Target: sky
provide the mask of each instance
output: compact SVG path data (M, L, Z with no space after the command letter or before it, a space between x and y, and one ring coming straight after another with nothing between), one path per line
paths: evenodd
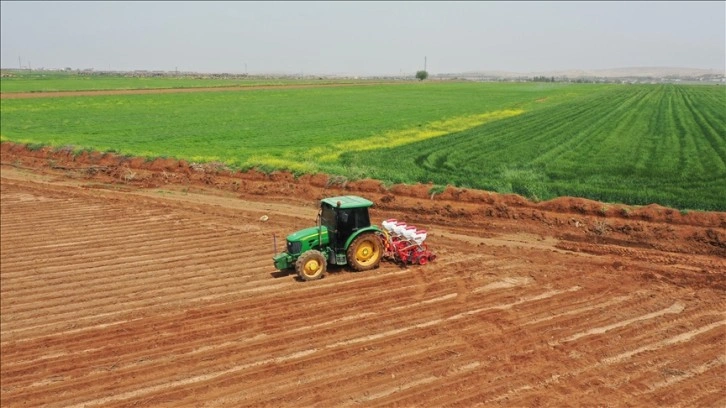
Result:
M271 2L119 2L30 2L0 1L0 67L5 68L62 68L106 70L152 70L213 73L371 75L410 74L425 68L431 75L479 71L538 72L644 67L669 67L726 70L726 1L697 2L545 2L434 2L430 1L382 2Z

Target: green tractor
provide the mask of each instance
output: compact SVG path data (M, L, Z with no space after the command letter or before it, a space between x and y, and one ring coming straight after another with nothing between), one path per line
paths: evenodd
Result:
M371 225L368 210L374 203L361 197L348 195L322 199L317 219L317 226L303 229L287 236L287 251L277 254L273 257L274 265L279 270L294 269L302 280L308 281L322 278L327 268L327 264L336 265L348 265L356 271L370 270L378 267L383 254L379 228Z

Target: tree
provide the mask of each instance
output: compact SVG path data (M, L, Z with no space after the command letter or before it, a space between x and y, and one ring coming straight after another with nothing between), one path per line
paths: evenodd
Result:
M416 72L416 78L422 81L426 79L428 76L428 72L424 70L421 70Z

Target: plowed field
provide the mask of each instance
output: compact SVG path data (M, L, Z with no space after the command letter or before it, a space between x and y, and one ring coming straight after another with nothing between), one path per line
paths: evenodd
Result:
M2 407L227 406L639 406L726 406L726 213L684 213L657 206L630 208L568 198L535 204L517 197L454 189L432 197L427 186L385 188L373 181L337 182L321 175L296 179L286 174L230 173L170 160L150 162L111 156L32 151L3 142L1 189L1 377ZM286 234L315 222L317 198L342 194L360 194L378 203L371 214L376 223L392 216L429 229L428 245L439 257L429 265L405 268L386 262L374 271L358 273L335 268L321 281L304 282L272 268L273 233L281 248Z

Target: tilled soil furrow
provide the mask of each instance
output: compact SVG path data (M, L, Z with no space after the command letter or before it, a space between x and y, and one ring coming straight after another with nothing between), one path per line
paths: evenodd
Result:
M640 349L639 345L658 344L661 339L668 336L672 332L696 325L710 325L717 324L722 317L712 311L692 311L678 315L666 315L648 322L617 329L604 333L582 338L572 342L571 346L582 352L596 353L598 356L603 354L602 350L607 350L608 354L620 351L622 359L628 359ZM615 336L619 336L630 339L624 343L614 343L609 339Z
M55 303L63 304L78 299L92 298L98 295L88 291L90 289L103 291L105 287L110 287L114 290L129 291L125 288L140 288L139 293L149 289L148 284L162 284L174 288L174 281L183 281L187 278L205 278L209 285L226 275L235 276L241 281L246 282L251 280L252 276L239 274L239 254L235 251L222 249L209 252L215 261L209 263L210 267L205 266L202 258L188 258L184 256L152 261L137 261L118 269L110 268L107 273L105 278L99 278L99 282L90 283L82 278L89 273L93 276L98 276L95 268L90 270L80 269L76 270L77 277L73 277L73 282L57 285L73 295L64 299L56 293L50 293L42 288L28 289L25 294L28 298L23 302L13 302L17 307L25 303ZM254 279L261 279L269 265L269 259L258 258L249 264L258 274ZM118 278L124 277L126 273L136 278L124 285L114 285L113 280L109 281L109 276ZM185 263L186 272L182 273L178 276L168 270L169 264ZM142 265L146 268L144 272L135 272L138 265ZM150 267L154 267L151 274L148 271ZM149 290L158 290L158 287ZM11 283L5 283L12 287ZM12 292L8 288L7 293Z
M553 347L540 341L530 333L521 333L516 327L512 330L505 330L487 335L477 335L474 346L478 350L497 350L500 339L504 338L517 345L517 349L511 349L510 354L487 360L487 370L496 373L495 378L486 378L487 392L478 394L473 398L468 397L454 405L465 406L486 400L495 401L513 401L519 394L531 392L537 394L542 387L559 383L560 377L574 375L581 378L593 370L599 370L603 363L602 357L595 356L622 355L621 350L613 349L611 343L605 342L601 343L601 350L588 347L581 351L569 344L557 347ZM517 384L521 381L521 374L513 368L520 364L530 364L544 367L540 379L534 382ZM436 388L423 395L413 391L410 397L422 398L436 405L436 396L445 394L443 389ZM628 369L614 369L608 361L602 373L593 375L594 379L603 378L604 372L629 373ZM662 338L665 333L683 326L677 322L670 328L663 329L654 337ZM650 365L648 361L650 357L645 356L645 362L627 361L628 365L646 367ZM461 379L459 383L446 385L456 388L468 387L466 379ZM577 361L581 368L572 370L571 365ZM406 405L405 399L395 401ZM464 332L460 329L452 330L448 331ZM482 380L471 382L476 385ZM464 395L470 394L462 389ZM469 326L472 333L474 326ZM590 380L582 380L589 384Z
M431 315L434 319L428 318L422 313L418 313L424 320L416 324L410 325L411 322L406 322L407 326L400 327L389 329L380 326L378 319L368 319L364 318L360 321L343 325L339 325L332 329L321 332L329 339L333 339L343 333L355 331L371 332L364 327L371 324L378 330L377 334L361 336L347 339L342 339L337 342L326 344L325 348L332 348L345 347L357 344L364 344L369 342L394 336L410 331L425 330L430 327L437 325L440 319L434 318L440 314L436 309L432 308ZM265 343L284 344L292 346L299 342L301 347L305 347L306 343L305 338L299 339L299 335L293 335L294 339L279 338L278 342L275 335L269 335L264 340ZM252 344L247 347L251 350L250 354L254 356L259 349L258 345ZM159 345L155 344L155 350L162 355L168 355L162 348L158 351ZM137 345L130 345L131 349L146 349ZM57 373L48 373L49 377L57 376L63 374ZM361 325L360 322L366 320L371 320L370 324L365 324ZM123 352L117 351L111 355L125 355ZM121 365L116 371L120 371L125 368ZM205 336L199 341L205 341L207 337ZM101 364L97 360L93 360L97 364ZM217 351L224 353L227 351ZM238 351L235 355L240 355ZM286 331L281 334L285 335ZM6 376L10 374L6 372ZM146 356L147 359L151 358Z
M225 289L221 294L210 294L200 297L196 291L188 292L189 294L185 295L187 304L196 304L197 301L210 300L224 296L229 299L237 299L247 293L252 293L258 295L264 292L270 292L270 296L275 297L275 293L279 293L278 287L294 286L294 282L288 281L267 281L261 278L254 281L245 281L240 284L236 285L238 289L230 291L229 284L223 283L216 283L214 284ZM144 303L143 307L139 307L129 310L127 301L125 308L116 312L109 312L104 317L104 322L108 322L107 317L113 315L129 316L133 314L130 312L146 310L148 306L159 305L163 307L169 302L163 303L153 299L140 300ZM327 283L325 287L345 285L349 286L359 282L353 281L340 280ZM178 295L168 300L173 300L173 308L183 307L185 298ZM267 304L271 304L269 300L260 299L260 301ZM371 276L363 279L370 280L377 277ZM262 283L262 286L256 286L256 282ZM73 333L80 330L72 329ZM309 289L316 289L310 285Z
M271 309L276 315L268 312L258 318L253 319L249 329L259 330L264 329L266 333L273 335L279 331L283 333L292 332L303 332L310 328L317 329L324 326L323 322L330 320L329 316L321 314L319 318L321 322L317 328L315 324L310 325L311 319L305 316L293 316L286 322L285 326L269 326L268 321L276 321L279 316L284 317L288 309L284 307ZM190 318L186 313L171 321L178 323L171 324L173 329L168 329L163 325L155 324L151 325L146 321L141 321L137 324L150 326L146 336L152 338L169 330L173 330L174 326ZM47 351L51 355L55 354L52 347L53 343L49 342L50 338L44 338L44 339L30 342L26 342L23 346L29 353L33 353L38 347L33 344L38 341L42 341L43 346ZM346 299L347 304L342 302L328 301L322 302L336 307L338 302L342 311L348 310L353 306L359 305L359 302L354 299ZM226 327L227 324L237 324L234 318L228 316L232 313L226 303L216 308L223 308L223 313L222 317L229 319L229 322L219 322L219 327ZM127 323L109 333L113 337L118 330L140 332ZM78 338L71 343L78 348L85 348L84 344L88 342L85 338ZM205 336L204 331L206 327L201 320L196 323L200 328L199 331L201 338ZM18 351L16 345L15 350L4 349L4 352L11 355ZM390 295L382 292L379 297L384 300ZM113 344L113 339L106 339L103 344ZM90 342L97 342L102 339L93 338ZM59 346L63 347L65 343L59 343ZM295 325L297 320L300 321L299 325ZM355 327L355 322L350 323ZM206 309L202 309L206 314ZM261 312L265 312L264 308Z
M56 276L56 284L83 297L88 288L110 286L114 285L113 280L121 280L124 284L118 286L127 286L131 287L154 282L162 283L176 274L170 269L177 265L182 265L179 277L205 275L213 282L221 274L235 274L240 280L261 279L266 273L269 278L271 260L257 252L252 259L248 258L250 267L242 271L242 264L239 259L245 255L234 248L226 248L222 245L213 249L191 249L189 254L179 255L153 256L130 257L128 262L121 264L109 264L87 268L79 265L75 272L64 272L62 276ZM47 288L34 287L27 289L27 295L48 299L56 297L51 293L47 293ZM204 261L204 254L209 254L212 262L222 265L229 265L229 269L219 266L207 268ZM5 291L10 294L14 281L5 282L8 286Z
M390 357L390 346L396 344L386 340L363 348L356 347L337 349L325 354L300 352L242 370L235 367L214 375L213 379L206 378L201 381L187 382L166 389L153 395L139 396L135 399L124 401L124 405L169 400L182 404L193 402L198 390L207 388L214 383L217 402L222 400L224 405L254 405L263 404L273 406L288 405L292 402L302 406L310 405L305 398L316 394L316 389L338 389L345 392L345 383L356 384L362 378L380 377L385 372L384 380L394 372L401 378L407 378L406 367L433 354L451 352L449 345L433 345L423 337L415 339L400 339L411 346L408 350L400 352L393 362ZM324 370L331 358L346 363L332 370ZM240 383L245 385L247 392L241 393L235 390ZM311 376L304 374L314 368L317 375ZM270 377L278 380L269 381Z
M609 373L625 373L624 379L618 382L621 392L629 394L648 388L641 384L629 384L627 373L631 370L627 367L649 367L652 363L652 356L649 352L653 350L665 349L670 350L673 345L694 340L698 342L704 337L708 337L709 333L724 325L724 321L713 324L697 327L690 331L680 331L677 335L661 340L646 344L631 351L623 353L615 350L607 350L608 354L598 359L597 363L575 370L563 370L558 372L559 375L534 387L530 387L521 390L515 389L516 392L509 392L488 400L494 402L512 398L512 394L518 393L522 391L531 392L533 388L541 389L542 387L567 381L571 378L576 378L580 386L579 393L591 388L593 382L602 383L602 379L607 377ZM682 326L677 326L678 329L682 330ZM656 338L663 339L663 335Z
M0 194L0 309L0 384L3 406L81 407L86 406L493 406L596 406L606 400L615 405L718 406L725 402L722 377L726 376L725 264L723 250L725 216L711 213L678 214L650 206L603 214L603 204L568 198L535 204L513 197L451 189L431 197L428 186L357 190L355 181L341 186L318 177L312 184L284 174L177 173L161 161L138 170L140 179L121 184L106 174L66 176L63 171L43 166L38 174L3 165ZM323 280L301 283L293 273L275 271L272 262L272 235L283 251L287 234L315 224L317 201L324 196L359 194L376 202L370 221L395 218L429 230L428 245L439 257L429 265L402 267L384 261L378 269L360 273L332 266ZM18 156L3 143L3 162L42 163L48 153L34 152ZM85 154L77 159L53 158L65 168L87 167L94 159ZM174 179L183 180L184 185L165 184Z
M687 383L693 377L698 377L702 374L710 376L723 367L724 360L713 358L719 343L723 344L724 336L713 330L698 337L697 342L673 343L667 350L673 354L683 352L683 358L655 358L651 353L646 352L609 364L607 358L585 370L576 372L575 377L582 395L602 393L617 395L623 400L635 405L641 405L670 394L670 388L680 382ZM538 393L537 387L530 390L524 390L516 396L509 396L508 401L517 404L523 403L529 397ZM683 361L689 354L712 357L707 362L699 358ZM684 371L672 368L675 364L681 366L687 361ZM565 403L563 398L551 402L555 404ZM696 399L700 394L698 392L688 396ZM563 378L559 381L574 382L567 378ZM686 403L682 406L693 406Z
M119 302L114 303L117 307L106 313L101 313L86 315L76 318L73 322L60 318L58 323L46 323L12 330L7 330L3 341L16 341L54 333L61 333L65 334L92 329L97 326L105 327L122 323L129 319L133 319L137 316L146 314L154 309L159 312L168 309L175 309L188 305L193 305L197 302L215 299L219 300L223 299L232 300L248 294L255 294L265 291L272 292L286 286L284 283L262 287L251 287L236 289L229 289L227 285L219 285L227 289L212 294L200 295L196 292L186 295L178 295L184 291L166 293L167 301L160 304L158 300L153 298L135 302L133 308L118 310ZM108 318L115 315L114 319ZM80 309L86 310L85 306Z
M153 227L140 225L139 227L131 228L127 231L120 231L116 228L109 228L93 233L84 232L82 236L77 233L71 236L58 235L44 239L46 243L51 241L56 243L34 248L22 247L13 250L13 256L7 259L15 265L22 266L33 263L37 261L27 259L28 254L39 258L46 257L58 256L58 251L63 251L64 257L72 259L80 257L88 257L88 251L92 250L100 256L111 256L118 252L142 249L152 243L168 244L173 241L184 242L196 239L202 239L206 236L220 236L220 234L212 234L193 228L180 228L176 226L158 225ZM142 227L145 232L136 236L130 233L131 230L137 231ZM176 234L178 237L168 238Z
M205 373L191 378L174 381L170 385L187 385L229 374L272 363L277 363L306 356L311 353L319 353L316 349L308 349L309 343L302 339L298 339L292 344L283 344L267 350L252 346L247 354L251 360L246 363L239 363L246 360L233 350L221 349L215 349L202 356L189 356L181 352L178 358L168 358L169 354L165 353L162 361L137 360L143 363L132 367L114 368L113 373L114 382L125 386L116 388L115 393L122 395L137 395L140 389L145 392L169 388L167 384L159 382L158 373L175 369L177 373L180 367L190 366ZM74 383L82 386L85 392L98 394L96 377L72 372L62 372L52 376L52 378L75 378ZM235 355L238 359L235 366L215 373L208 370L215 367L215 362L227 355ZM64 388L64 384L57 384L52 387L56 393L61 394ZM32 392L29 392L23 397L34 401L35 394ZM279 357L264 359L259 359L260 355L270 355ZM43 404L51 400L41 400L37 402ZM327 360L326 356L320 356L321 359Z
M54 254L56 256L35 254L31 251L25 253L29 256L35 256L37 260L16 262L8 261L8 273L23 271L29 266L39 269L43 273L50 273L67 270L79 266L101 266L114 262L119 263L130 256L153 255L163 253L182 252L185 246L190 246L200 251L199 245L204 244L213 247L226 241L228 245L237 246L231 241L238 237L231 234L210 233L198 232L194 234L186 234L182 232L178 239L171 239L157 240L153 239L138 241L129 240L117 246L109 246L97 248L95 244L90 247L80 248L74 253ZM159 232L159 236L166 236L176 233L174 229Z
M299 294L295 291L296 296L277 300L274 292L270 293L268 298L256 297L257 304L239 300L241 296L231 295L226 303L204 305L201 301L193 316L199 316L199 311L208 314L215 310L227 311L237 303L243 302L245 306L239 310L253 316L261 316L268 320L275 321L276 317L289 315L292 307L304 300L310 303L311 296L310 292L316 292L315 288L311 286L307 291L301 289ZM361 304L354 296L360 287L349 281L347 287L342 287L334 299L320 298L320 306L333 307L340 304L339 310L344 313L350 310L357 310ZM23 347L31 351L37 348L33 343L40 341L47 350L54 343L64 346L64 339L72 338L68 332L61 336L57 335L45 336L36 340L30 339L25 341ZM409 287L401 286L378 291L377 295L383 300L397 298L389 292L410 292ZM295 314L286 319L284 330L296 330L290 326L296 320L302 320L300 328L308 327L310 322L308 317ZM122 321L107 320L107 324L100 324L102 330L110 324L114 326L122 327L126 331L138 331L139 328L130 327ZM176 301L173 310L188 309L192 303L184 303ZM93 330L93 327L89 327L85 330L73 330L76 336L85 336L84 332ZM139 316L132 313L124 313L136 321L141 319L147 314L143 313ZM81 338L73 339L70 343L79 347L84 343ZM164 330L162 326L158 328L155 324L149 335L153 336L158 330ZM316 314L316 316L324 322L328 314ZM187 320L190 316L186 313L176 319ZM281 283L285 286L295 288L296 283ZM172 316L165 317L165 321L173 321ZM143 328L147 323L142 321L138 323ZM58 342L51 341L54 338L59 338ZM375 281L371 281L370 285L376 285ZM351 297L346 296L346 292L351 293ZM240 289L242 296L244 296L244 291ZM142 307L136 310L143 311ZM4 352L11 353L10 349ZM105 340L105 344L110 340Z
M643 359L643 361L634 361L625 366L629 374L629 383L645 385L645 390L631 393L633 399L642 401L656 395L669 392L669 388L676 387L680 383L684 383L695 377L705 374L712 370L717 370L726 364L726 356L722 355L716 358L723 350L718 346L726 340L726 332L722 333L715 332L699 340L698 344L688 342L675 345L671 348L672 352L683 356L682 359L675 360L669 359ZM614 388L619 386L619 382L608 377L603 377L603 385ZM638 372L631 372L636 368Z
M301 359L299 363L306 366L313 366L319 363L323 364L329 360L328 355L321 355L320 349L304 349L310 345L304 339L285 349L296 351L271 358L260 360L255 356L264 355L276 355L280 352L249 353L253 361L239 365L239 359L235 366L215 373L205 369L206 361L218 361L218 357L208 354L201 361L189 362L185 354L169 363L177 367L192 366L206 374L190 378L175 381L168 385L159 383L152 371L148 367L142 370L137 369L132 372L124 374L120 373L124 369L115 369L114 381L122 382L122 378L145 379L145 383L138 382L128 391L124 392L120 389L115 390L119 396L88 403L94 405L109 402L124 397L139 397L154 391L154 393L175 387L183 386L184 390L191 389L201 382L219 378L226 378L231 375L255 378L260 378L265 376L257 371L273 363L275 365L266 371L280 372L281 368L279 364ZM369 346L374 349L379 348L378 343L384 344L391 343L391 339L378 339ZM221 350L214 350L219 355L240 355L233 351ZM234 377L228 380L235 383L244 380ZM340 346L328 345L323 348L341 349ZM419 338L422 336L412 333L406 334L415 338ZM86 386L92 389L93 385L90 379ZM406 340L405 336L399 341L394 341L393 345ZM161 362L154 362L155 366L162 367ZM430 360L431 356L426 355L422 360ZM450 350L445 350L443 354L450 355Z
M169 315L161 322L151 322L146 319L137 319L132 322L117 325L113 330L98 329L96 336L91 333L79 333L73 336L60 336L56 335L27 341L21 346L15 344L11 347L5 347L2 351L8 355L15 355L19 361L22 355L35 355L41 344L45 354L53 356L60 354L71 354L75 352L88 352L93 344L103 344L104 348L113 347L114 343L127 344L126 339L117 336L118 332L135 332L140 340L146 337L152 339L173 331L192 318L195 323L193 330L186 332L187 336L198 332L200 338L205 339L210 325L220 329L229 326L238 326L240 321L249 324L249 329L257 333L263 329L266 336L278 333L301 332L318 329L326 322L348 316L349 310L356 310L355 306L360 306L360 302L354 297L339 296L334 299L321 299L320 306L335 307L336 313L331 312L317 315L319 323L307 316L295 315L288 317L284 326L270 326L269 322L278 321L289 314L289 307L299 303L303 298L298 298L286 303L281 302L270 308L269 301L262 302L257 308L247 308L248 303L243 301L230 302L204 307L191 314L187 312L177 316ZM381 290L370 302L389 299L391 294ZM408 290L407 286L390 289L400 293ZM235 309L235 304L245 304L245 309ZM54 338L63 338L62 342L51 340ZM213 324L206 324L211 317ZM243 310L245 314L238 314ZM98 337L102 335L109 338ZM6 368L14 366L10 364Z
M98 262L93 265L79 264L70 264L51 272L42 267L37 273L33 270L34 278L29 276L20 281L16 279L6 279L4 292L19 293L24 298L47 293L49 288L41 284L46 281L53 286L54 291L76 290L80 290L79 284L87 288L111 285L130 286L142 284L146 280L162 280L168 276L178 276L182 279L187 275L193 276L215 268L206 266L211 263L230 262L237 261L238 266L235 271L241 279L246 279L253 273L262 276L261 268L271 270L271 258L249 248L245 249L225 245L226 240L222 240L220 245L208 247L190 246L179 251L160 251L156 254L142 253L128 257L128 262ZM252 267L240 272L243 258ZM218 275L209 273L210 280L214 280ZM43 281L37 278L42 275Z
M726 394L724 391L724 383L723 378L726 378L726 365L720 364L709 370L672 385L663 392L656 394L649 398L643 399L644 403L651 403L659 405L667 405L673 398L678 402L672 406L685 408L692 407L721 407L726 406Z

